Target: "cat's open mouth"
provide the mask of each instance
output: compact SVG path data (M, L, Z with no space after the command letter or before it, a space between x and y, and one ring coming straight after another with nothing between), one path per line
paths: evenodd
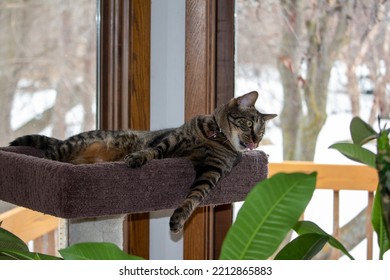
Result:
M241 141L240 140L239 144L246 149L248 149L252 150L256 148L256 144L254 143L245 143Z

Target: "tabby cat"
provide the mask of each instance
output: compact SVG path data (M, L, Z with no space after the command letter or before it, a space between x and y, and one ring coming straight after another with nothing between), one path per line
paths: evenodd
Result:
M276 114L263 114L256 110L254 106L258 96L258 92L254 91L240 97L231 99L228 104L218 107L212 115L203 115L195 117L178 128L150 132L144 131L103 131L99 130L81 133L71 137L64 141L40 135L29 135L18 138L11 142L10 146L32 146L44 150L46 158L54 160L76 164L82 164L102 162L124 160L128 167L135 168L140 167L150 160L171 157L186 157L192 162L196 172L196 176L188 194L181 205L176 209L170 219L170 230L176 233L182 230L185 222L197 206L204 200L220 179L228 174L240 158L241 154L244 150L257 148L264 135L266 121L276 117Z

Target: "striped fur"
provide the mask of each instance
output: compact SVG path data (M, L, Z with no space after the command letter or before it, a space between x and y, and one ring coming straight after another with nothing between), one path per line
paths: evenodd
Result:
M212 115L204 115L198 116L178 128L162 130L152 132L138 131L101 131L101 130L86 132L73 136L63 141L57 139L39 135L28 135L16 139L9 145L16 146L33 146L45 151L45 157L49 159L78 164L123 160L131 169L140 167L150 160L172 157L187 157L193 163L196 173L196 177L187 196L179 207L174 212L170 220L170 228L172 232L180 232L186 221L197 206L204 200L220 179L228 174L239 159L243 150L256 149L264 134L266 121L275 117L275 114L263 114L257 111L254 106L258 96L258 92L251 92L241 97L234 98L227 104L216 109Z

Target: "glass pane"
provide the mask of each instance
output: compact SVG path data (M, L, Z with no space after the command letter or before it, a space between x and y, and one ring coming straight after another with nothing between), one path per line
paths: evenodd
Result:
M338 152L327 148L333 143L350 139L349 124L353 116L359 116L378 130L377 115L382 117L382 127L390 117L390 26L388 18L390 7L390 3L378 1L359 1L353 6L352 2L326 1L236 0L236 93L240 95L251 90L258 90L260 94L258 106L261 111L279 114L270 123L263 142L263 148L269 152L271 161L290 160L301 160L323 162L351 162Z
M390 112L390 23L389 19L390 3L385 1L319 1L236 0L236 91L238 95L257 89L260 93L258 108L265 113L277 113L279 116L270 122L260 149L269 154L270 163L286 160L311 161L337 164L341 163L356 164L328 146L338 142L351 140L349 126L353 116L359 116L379 131L377 117L381 116L381 127L389 126ZM363 215L357 215L367 204L367 192L348 191L342 190L343 200L340 204L340 226L344 228L340 231L349 232L348 237L355 235L348 243L360 242L355 233L365 228L365 223L352 227L343 227L350 221L359 222ZM328 232L332 232L333 220L324 217L324 213L332 212L333 204L332 197L317 190L305 213L305 219L315 222ZM375 151L375 142L373 141L365 147ZM366 258L365 253L358 255L353 255L358 259Z
M1 0L0 5L0 119L1 132L0 137L0 146L6 146L13 138L27 134L43 134L61 139L82 131L96 129L96 0L58 0L54 1L40 0Z

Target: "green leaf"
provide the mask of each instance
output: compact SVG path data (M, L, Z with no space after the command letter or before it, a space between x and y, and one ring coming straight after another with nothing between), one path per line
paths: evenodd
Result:
M43 254L32 252L19 251L7 250L1 250L0 253L0 259L15 260L61 260L63 259L54 256Z
M335 238L331 235L327 233L314 223L309 221L300 221L294 226L294 230L300 235L313 233L320 234L320 235L328 237L328 243L335 248L338 249L346 255L352 260L354 260L354 259L340 242Z
M0 228L0 259L3 260L52 260L61 259L56 257L48 255L30 252L26 244L18 237L4 228Z
M389 132L381 129L379 136L377 140L377 155L376 162L378 173L379 179L379 183L378 190L380 193L381 197L383 217L388 231L390 231L390 147Z
M309 174L297 173L287 174L283 173L279 173L257 184L248 195L238 214L237 219L228 232L223 244L221 251L220 259L267 259L274 253L289 231L295 224L303 212L310 200L314 191L316 182L316 173Z
M386 251L390 249L390 235L387 229L384 219L382 206L381 197L380 191L377 190L375 196L374 203L372 211L372 225L378 237L378 243L380 251L379 254L379 259L383 259L383 255L387 252Z
M328 148L336 149L344 155L352 160L362 163L375 168L376 166L375 162L376 158L376 154L367 149L360 146L361 145L350 143L337 143L332 145Z
M353 141L353 143L361 146L370 141L374 139L378 136L377 132L368 124L365 122L359 117L354 117L351 122L350 125L350 129L351 137Z
M321 250L328 241L329 237L321 234L313 233L304 234L299 236L295 239L290 242L276 255L275 260L309 260L313 258L317 253L321 251Z
M60 250L59 251L65 260L138 260L143 258L129 255L124 252L117 246L115 244L102 242L87 242L73 245L67 248Z
M27 246L24 242L24 241L12 233L5 229L0 227L0 252L4 250L19 251L24 252L28 252L29 250Z

